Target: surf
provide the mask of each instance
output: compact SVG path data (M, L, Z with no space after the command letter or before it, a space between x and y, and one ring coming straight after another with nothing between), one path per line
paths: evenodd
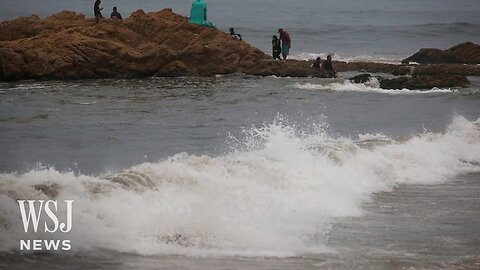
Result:
M332 222L339 218L363 216L362 204L371 200L373 194L380 192L391 192L398 184L431 185L453 180L456 175L480 171L480 120L469 121L461 116L455 116L443 133L426 132L406 138L393 138L383 135L360 134L352 137L335 137L328 132L328 124L323 122L308 128L302 128L280 117L262 126L245 128L243 138L229 138L233 150L222 155L214 156L181 153L157 162L140 164L117 173L107 172L101 175L87 175L57 170L52 167L42 167L23 173L0 173L0 230L5 239L0 242L0 251L7 252L18 250L18 239L24 236L16 198L40 199L75 200L73 228L69 235L74 252L104 249L144 255L174 254L191 255L291 256L300 254L330 252L328 237ZM57 235L38 233L35 239L54 240Z

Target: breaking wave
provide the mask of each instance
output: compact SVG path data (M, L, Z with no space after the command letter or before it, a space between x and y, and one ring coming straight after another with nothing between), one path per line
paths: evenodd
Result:
M85 251L103 249L147 255L157 254L273 256L284 256L310 252L324 252L328 250L327 242L332 219L362 215L362 206L375 192L390 191L398 184L435 184L450 180L456 175L480 170L480 119L473 123L457 115L443 133L426 133L399 140L380 134L366 134L353 138L339 138L330 136L324 123L306 131L279 119L259 128L245 130L246 138L235 140L234 152L218 156L198 156L181 153L157 163L144 163L117 174L101 176L76 175L72 172L61 172L51 168L40 168L21 174L16 173L0 174L0 251L17 251L19 239L55 239L63 236L43 233L28 236L24 233L16 199L41 199L74 200L73 230L69 234L74 251Z

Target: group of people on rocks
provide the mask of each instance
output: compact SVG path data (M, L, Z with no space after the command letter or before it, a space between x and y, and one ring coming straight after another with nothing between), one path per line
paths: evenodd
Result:
M273 36L272 41L272 55L275 60L287 60L291 46L291 41L290 34L282 28L278 29L279 37L276 35ZM331 55L328 55L326 60L322 62L321 58L319 56L311 66L312 68L321 69L335 73L336 73L333 68ZM95 18L97 23L104 18L101 12L103 9L100 5L102 0L96 0L94 4L94 12ZM117 19L122 20L121 14L117 11L117 7L113 7L113 10L110 17L113 19ZM235 32L234 28L230 28L229 33L232 37L238 40L242 40L242 35ZM280 54L282 57L281 59Z
M275 34L272 39L272 55L275 60L277 59L281 60L280 54L281 56L282 54L283 60L286 60L289 54L289 51L291 47L291 39L289 33L281 28L277 30L280 36L278 38ZM333 67L332 60L332 55L328 55L326 60L324 61L318 56L311 66L313 68L331 72L335 74L336 73Z
M326 60L322 61L321 57L317 57L313 64L312 63L311 68L318 69L322 69L322 70L331 72L334 74L336 74L336 72L333 67L332 60L332 55L328 55Z
M97 23L102 19L104 18L101 12L103 9L101 6L100 8L101 0L96 0L94 4L94 12L95 18ZM122 20L122 18L121 14L117 11L117 7L113 7L113 10L110 17L113 19L117 19Z
M289 33L280 28L278 31L280 38L275 35L273 37L272 42L273 58L281 60L280 54L281 56L282 54L283 60L286 60L289 54L289 51L291 47L291 41ZM242 35L235 33L235 32L234 28L230 28L229 33L233 38L238 40L242 40Z
M291 39L289 33L281 28L279 29L278 30L279 36L278 38L275 34L272 39L272 50L273 58L277 59L281 60L280 55L281 54L283 58L283 60L286 60L289 54L289 51L291 47Z

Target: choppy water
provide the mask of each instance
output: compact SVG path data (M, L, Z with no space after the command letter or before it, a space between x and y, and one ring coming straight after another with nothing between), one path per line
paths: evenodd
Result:
M465 89L434 89L426 91L381 90L376 82L354 85L343 79L326 79L224 76L212 78L154 78L139 80L98 80L63 82L30 82L4 83L0 85L0 170L1 264L9 269L44 268L142 268L225 269L359 268L396 269L404 267L478 267L480 204L480 111L479 80L472 77L472 87ZM14 255L9 252L18 249L19 238L31 237L48 239L62 236L41 233L34 235L24 233L15 198L46 199L46 195L32 187L39 184L48 185L59 200L75 199L74 230L68 235L75 249L67 255ZM344 73L340 77L349 77L354 73Z
M287 0L245 0L241 1L225 0L208 0L210 18L218 28L226 31L230 27L234 27L243 35L244 39L266 52L271 53L271 37L281 26L290 32L293 42L291 52L294 58L314 58L316 54L335 53L337 59L352 60L371 60L391 62L406 58L422 47L447 48L466 41L480 43L480 15L480 4L478 0L404 0L400 1L394 0L324 0L320 1L304 0L291 1ZM83 13L93 18L93 1L87 0L64 1L60 0L43 0L39 1L23 0L2 0L2 9L0 9L0 20L11 19L21 16L27 16L33 13L44 16L63 10L72 10ZM124 17L137 9L148 11L154 11L169 7L179 14L189 16L191 0L167 0L161 1L139 0L105 0L101 2L104 9L103 14L108 16L113 6L117 6Z

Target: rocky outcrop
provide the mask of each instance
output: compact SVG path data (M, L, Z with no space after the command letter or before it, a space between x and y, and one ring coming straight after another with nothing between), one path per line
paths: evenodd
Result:
M332 77L336 75L317 69L310 68L311 61L290 60L286 61L276 61L258 49L221 31L192 24L185 17L175 14L169 8L158 12L148 13L139 10L123 21L113 20L103 20L97 24L94 19L86 19L84 15L69 11L64 11L43 19L34 15L0 23L0 80L43 79L127 78L155 76L209 76L219 74L244 73L249 75L270 76L268 75L299 77ZM353 70L375 73L390 73L396 75L418 74L416 75L452 74L474 76L480 76L480 66L452 64L424 65L413 66L362 62L333 62L337 72Z
M383 89L411 89L409 90L418 89L423 90L421 89L429 90L434 88L467 87L470 83L468 79L464 76L460 75L448 75L442 74L430 75L426 75L404 76L392 79L385 79L379 76L374 76L366 73L357 75L349 79L353 83L366 83L370 81L373 77L380 82L380 87Z
M308 68L308 63L304 61L285 62L275 61L269 56L245 42L234 39L229 35L218 30L199 26L189 23L186 17L174 14L169 8L161 11L147 14L140 10L135 12L128 18L123 21L113 20L104 20L97 24L94 19L87 19L82 15L66 11L44 19L33 16L0 23L1 38L0 45L0 80L36 79L63 79L132 77L159 76L206 76L218 74L242 73L255 75L302 76L329 77L332 75Z
M454 63L461 64L480 64L480 45L469 42L467 42L455 46L449 49L444 50L429 48L420 49L420 51L402 61L402 63L407 64L411 62L414 62L422 64Z
M457 75L441 75L425 76L400 77L393 79L384 79L380 81L380 87L384 89L422 89L429 90L433 88L467 87L470 83L469 81L465 76Z

